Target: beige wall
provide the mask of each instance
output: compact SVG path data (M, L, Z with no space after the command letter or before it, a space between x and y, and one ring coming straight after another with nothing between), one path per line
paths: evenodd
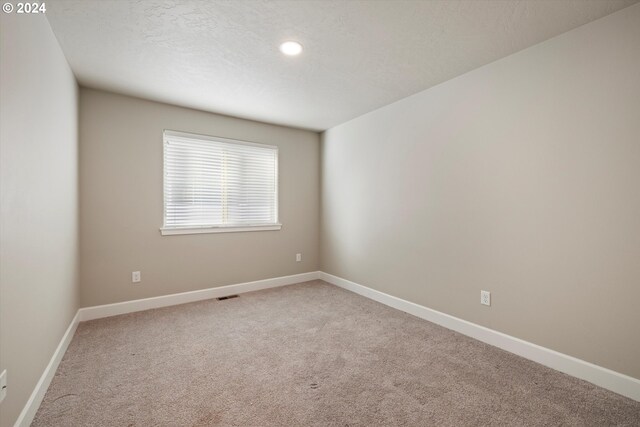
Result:
M82 88L80 94L81 284L81 302L83 307L194 290L318 270L319 245L319 137L316 133L239 119ZM162 168L162 129L192 132L275 145L279 146L279 207L282 230L274 231L162 236L159 231L163 217ZM131 284L131 271L141 270L142 283ZM302 253L303 262L295 262L295 253Z
M77 96L77 85L45 17L41 15L8 15L3 13L0 18L1 35L0 72L1 77L0 136L0 370L8 369L8 391L6 399L0 404L0 426L12 426L38 381L78 308L78 266Z
M640 374L640 89L640 4L626 9L327 131L323 136L321 270L638 378ZM480 289L492 291L492 307L479 304Z

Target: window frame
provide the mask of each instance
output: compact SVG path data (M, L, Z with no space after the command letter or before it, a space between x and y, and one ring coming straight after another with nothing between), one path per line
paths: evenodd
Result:
M193 234L216 233L257 231L276 231L281 229L282 225L279 219L279 148L278 146L228 138L164 129L162 141L162 177L163 223L160 229L161 235L174 235ZM251 146L271 149L275 151L275 206L275 223L250 225L252 224L208 225L197 226L192 225L183 227L166 226L166 220L167 206L165 196L166 175L165 168L165 149L167 140L173 137L197 139L203 141L212 141L227 144Z

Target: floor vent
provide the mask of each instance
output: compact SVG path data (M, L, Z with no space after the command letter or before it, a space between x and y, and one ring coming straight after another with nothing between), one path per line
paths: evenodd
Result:
M228 295L230 296L225 296L217 298L217 300L221 301L229 299L236 298L239 296L237 295Z

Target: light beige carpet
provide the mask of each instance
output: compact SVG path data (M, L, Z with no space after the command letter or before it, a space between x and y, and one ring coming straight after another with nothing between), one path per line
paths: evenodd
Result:
M546 425L601 426L617 425L640 426L640 403L631 400L320 281L249 293L224 301L211 300L81 323L35 418L33 426L375 426L465 426L488 425L529 426Z

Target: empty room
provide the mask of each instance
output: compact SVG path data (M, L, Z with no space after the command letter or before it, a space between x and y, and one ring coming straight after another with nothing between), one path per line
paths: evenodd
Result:
M0 24L0 427L404 426L640 426L640 0L52 0L29 2L3 0Z

